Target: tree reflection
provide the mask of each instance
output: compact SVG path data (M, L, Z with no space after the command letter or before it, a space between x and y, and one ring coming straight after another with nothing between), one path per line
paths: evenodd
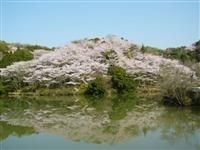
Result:
M198 130L200 127L200 117L199 115L200 111L195 111L195 114L193 108L166 108L163 114L161 115L160 120L160 124L161 128L162 138L166 140L172 144L176 142L181 139L185 139L187 142L189 138L195 134L196 130Z
M3 140L7 138L11 135L20 137L26 135L30 135L36 133L33 127L29 127L17 125L13 125L6 123L8 122L0 121L0 140Z
M198 129L200 129L200 113L199 108L194 109L186 108L182 109L176 108L165 108L158 106L142 105L144 104L136 105L137 101L131 98L127 99L122 98L98 99L87 99L84 97L71 97L49 98L41 97L38 99L11 99L13 100L4 99L0 101L1 120L7 121L8 123L4 122L0 122L1 132L1 140L5 139L10 135L14 135L19 137L23 135L29 135L39 131L43 131L57 135L60 135L75 141L84 141L92 143L115 143L122 142L141 135L145 136L154 132L149 132L159 130L161 134L162 140L167 140L171 145L179 140L185 139L186 141L196 134ZM32 126L33 128L27 126Z

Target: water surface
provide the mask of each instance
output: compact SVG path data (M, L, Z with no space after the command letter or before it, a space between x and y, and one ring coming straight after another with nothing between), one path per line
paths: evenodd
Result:
M28 150L37 149L53 149L57 150L66 149L142 149L177 150L181 149L188 150L200 150L200 108L168 108L155 104L134 104L131 110L129 107L133 102L123 102L118 105L112 104L108 101L99 101L92 103L81 97L50 97L41 97L36 99L30 98L19 99L13 98L5 98L0 100L1 113L0 130L1 150L24 149Z

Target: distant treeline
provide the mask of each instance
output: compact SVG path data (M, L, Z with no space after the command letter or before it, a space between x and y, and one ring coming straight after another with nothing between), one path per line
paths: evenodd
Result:
M160 49L148 46L142 46L141 51L141 52L146 53L150 53L156 55L161 55L166 58L174 59L178 60L183 63L185 64L190 63L196 63L200 62L200 40L193 44L193 48L194 47L192 50L188 49L184 46L175 48L168 48L165 50Z
M36 45L30 45L14 44L10 44L3 41L0 41L0 68L5 68L7 66L12 64L13 62L26 61L33 59L33 51L37 49L51 50L53 50L47 47ZM10 47L13 47L17 49L13 49Z

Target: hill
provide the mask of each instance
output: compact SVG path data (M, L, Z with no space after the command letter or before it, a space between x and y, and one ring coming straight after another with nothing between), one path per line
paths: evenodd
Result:
M22 76L24 81L28 83L37 81L42 82L47 85L57 83L66 80L68 82L82 82L92 80L93 75L101 73L102 74L106 74L109 65L115 64L120 66L126 69L129 73L134 74L145 74L151 75L151 77L158 75L159 70L161 65L171 65L177 68L181 68L185 72L192 73L192 70L179 62L178 60L174 60L165 58L161 55L155 55L151 53L141 51L142 46L140 45L134 44L122 38L112 36L112 37L85 39L77 41L74 41L64 46L57 49L34 59L26 62L21 62L15 63L1 70L1 76Z
M35 46L42 49L38 50L33 48L26 50L28 46L23 46L14 52L4 52L15 56L17 51L21 51L22 48L24 52L30 53L34 56L29 59L24 59L26 55L20 55L19 59L17 59L4 68L0 68L0 93L20 92L32 92L41 95L64 95L82 93L90 94L96 96L114 93L125 93L129 92L129 95L137 93L142 93L142 96L155 93L156 92L160 94L165 103L175 105L186 105L190 104L195 105L199 105L198 88L196 88L192 91L190 90L194 87L200 86L199 78L200 74L199 51L199 41L188 47L169 48L165 50L158 49L150 46L146 46L133 43L123 38L115 36L108 36L106 37L86 38L81 40L73 41L65 46L59 47L53 50L42 47ZM188 97L193 97L192 101L188 102ZM188 96L189 90L190 92L190 96Z

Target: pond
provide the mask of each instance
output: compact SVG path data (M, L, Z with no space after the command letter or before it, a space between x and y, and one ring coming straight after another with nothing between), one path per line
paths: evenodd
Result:
M108 100L100 101L93 103L82 97L44 97L28 98L0 98L0 105L1 118L0 125L0 134L1 150L14 150L18 149L23 150L46 149L50 150L75 149L95 149L93 150L102 149L139 149L144 150L148 149L169 150L177 150L181 149L188 150L200 150L200 107L190 108L174 108L164 107L156 103L151 102L148 104L140 102L141 103L133 105L130 101L125 103L113 104ZM132 105L131 109L128 108Z

